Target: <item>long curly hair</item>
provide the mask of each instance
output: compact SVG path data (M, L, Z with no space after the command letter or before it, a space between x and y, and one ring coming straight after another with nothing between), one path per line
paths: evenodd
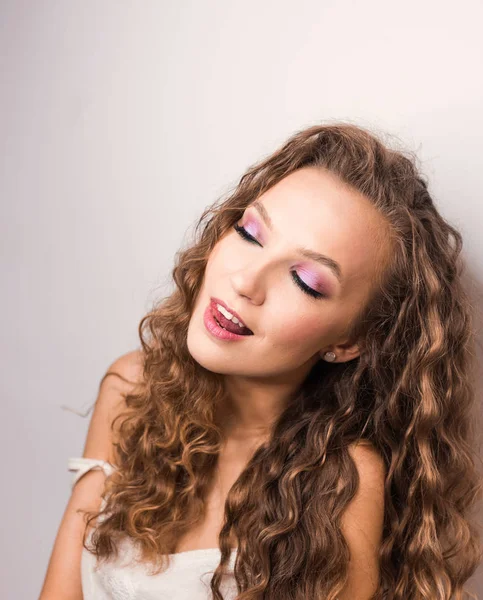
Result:
M142 560L153 565L155 574L165 569L180 537L202 519L206 493L215 470L224 435L215 408L226 400L223 377L200 366L187 351L187 329L211 251L219 239L240 219L247 205L287 175L304 166L319 166L371 200L392 226L394 253L372 296L351 325L350 338L359 341L360 356L345 363L317 362L275 423L270 438L259 445L227 495L219 544L221 556L210 583L214 599L222 600L220 584L230 557L232 538L239 544L234 570L239 600L272 599L281 600L336 599L347 578L350 552L340 528L341 516L358 489L358 473L347 447L356 440L369 439L386 464L384 532L379 554L380 582L373 600L437 600L473 598L463 585L475 571L482 557L479 531L473 510L481 498L482 479L476 466L478 425L475 419L475 338L471 304L462 284L462 235L438 213L412 151L390 148L378 134L347 122L314 125L294 133L278 150L248 169L232 192L205 209L195 228L195 242L177 253L172 275L176 291L156 302L139 324L143 361L142 384L125 396L126 406L119 419L115 444L117 470L106 480L103 497L105 505L85 522L97 521L88 547L86 526L83 545L101 561L118 554L118 542L127 537L140 548Z

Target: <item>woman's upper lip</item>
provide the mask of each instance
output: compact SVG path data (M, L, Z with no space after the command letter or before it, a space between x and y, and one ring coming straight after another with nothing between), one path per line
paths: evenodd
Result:
M219 298L211 297L212 303L215 304L219 304L222 306L240 321L245 325L245 327L249 328L245 320L234 310L221 300Z

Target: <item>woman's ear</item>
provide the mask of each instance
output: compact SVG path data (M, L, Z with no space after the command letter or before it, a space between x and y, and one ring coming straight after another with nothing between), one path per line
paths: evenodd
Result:
M360 355L359 347L357 343L352 344L348 343L344 343L340 344L332 345L329 347L327 347L320 351L321 358L330 362L346 362L355 358ZM335 357L334 359L330 353L334 353ZM329 353L327 357L325 353Z

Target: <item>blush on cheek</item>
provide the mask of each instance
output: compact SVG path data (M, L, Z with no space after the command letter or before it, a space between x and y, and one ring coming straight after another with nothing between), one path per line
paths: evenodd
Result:
M302 345L311 345L311 341L315 339L319 339L321 333L318 329L320 326L320 321L318 322L314 319L304 315L303 313L298 318L294 318L289 322L285 321L285 326L280 329L278 333L278 337L283 345L290 346L295 350L295 347Z

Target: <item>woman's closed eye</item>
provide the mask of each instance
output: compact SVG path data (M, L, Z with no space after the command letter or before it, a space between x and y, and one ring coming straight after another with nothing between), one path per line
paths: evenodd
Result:
M326 298L327 295L317 291L310 287L306 285L303 281L298 275L296 271L290 271L291 275L294 282L304 293L313 298ZM262 247L260 243L251 235L247 231L244 227L237 224L233 226L235 230L242 238L250 243L256 244Z

